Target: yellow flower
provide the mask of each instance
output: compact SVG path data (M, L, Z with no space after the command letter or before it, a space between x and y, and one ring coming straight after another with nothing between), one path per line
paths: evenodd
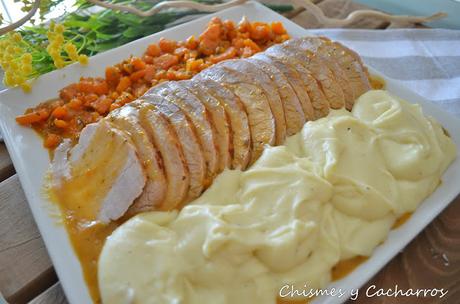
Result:
M49 31L54 31L55 27L55 21L53 20L50 22Z
M10 64L10 68L11 70L15 70L15 71L19 69L19 66L17 62L11 62Z
M63 59L61 58L57 58L55 59L54 60L54 65L58 68L63 68L65 65L65 63Z
M64 32L65 28L62 24L56 24L54 27L54 32L57 33L62 34Z
M22 41L22 37L20 33L16 32L12 35L13 41L18 42Z
M25 82L21 84L21 88L22 88L24 92L29 93L31 90L32 89L30 83L26 82Z
M59 45L63 45L61 44L64 42L64 38L62 34L58 34L60 35L56 35L53 40L53 43L55 43Z
M3 81L6 86L14 86L14 79L12 78L12 74L7 72L6 71L4 77Z
M79 63L83 65L87 65L88 63L88 57L86 55L82 54L83 55L79 55L78 59Z
M26 64L22 66L22 71L27 75L31 74L33 69L32 70L32 65L30 64Z
M32 62L32 55L29 53L25 53L22 57L22 62L26 64L28 64Z

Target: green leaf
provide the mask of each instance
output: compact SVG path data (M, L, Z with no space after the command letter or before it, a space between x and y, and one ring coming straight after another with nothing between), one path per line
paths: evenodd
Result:
M150 26L145 26L131 27L127 29L123 32L123 36L127 38L138 38L146 36L159 31L163 29L164 28L158 25L152 25Z

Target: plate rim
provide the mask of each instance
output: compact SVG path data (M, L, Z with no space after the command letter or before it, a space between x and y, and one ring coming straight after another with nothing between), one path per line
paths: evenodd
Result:
M87 302L92 303L86 284L83 278L81 270L76 273L72 270L73 274L79 274L78 282L82 283L86 294L75 294L74 288L75 278L71 280L64 274L67 270L59 261L62 257L57 256L59 252L53 243L53 234L48 231L39 210L45 206L33 205L42 199L33 197L30 189L34 187L27 177L27 169L22 167L21 155L13 145L14 140L6 122L0 119L0 126L7 149L15 168L27 199L28 204L52 262L69 303L78 303ZM405 224L396 230L392 230L389 237L383 244L378 246L369 259L344 278L340 280L332 282L327 288L339 286L350 279L353 274L359 274L359 278L353 278L352 284L360 288L385 266L389 261L395 257L398 251L402 249L411 241L445 208L453 201L460 191L460 187L445 198L450 202L443 204L439 204L438 208L429 207L431 212L424 216L424 221L416 221L417 217L412 216ZM239 11L242 16L247 14L246 8L261 10L271 17L276 18L295 30L299 35L312 35L308 30L301 27L285 17L257 2L250 1L245 4L223 10L219 12L206 15L185 23L139 39L111 50L92 56L90 61L109 56L122 48L127 49L131 47L162 36L167 37L168 33L178 31L182 28L195 25L209 20L215 16L225 16L231 11ZM378 75L384 78L387 86L396 88L409 96L416 97L416 102L421 104L425 113L426 107L439 121L439 118L447 119L447 123L460 126L460 120L452 114L441 109L423 97L412 91L396 81L384 76L373 68L368 66L372 74ZM399 249L393 254L384 251L381 258L376 261L376 252L387 243L391 236L398 231L404 231L397 234L404 236L397 239ZM332 297L319 297L312 303L323 303L327 304L340 303L346 300ZM4 96L17 89L8 89L0 92L0 118L4 115L2 109L9 107L1 101ZM457 151L457 159L450 165L448 172L455 163L459 166L459 158L458 151L460 147L460 142L456 141ZM66 68L46 74L44 78L48 78L52 75L67 72ZM415 215L428 198L412 213ZM72 264L79 261L74 254ZM69 238L64 228L65 236L70 246ZM409 222L411 229L404 229ZM367 267L372 259L373 267ZM438 188L433 194L439 193ZM251 15L247 17L251 19Z

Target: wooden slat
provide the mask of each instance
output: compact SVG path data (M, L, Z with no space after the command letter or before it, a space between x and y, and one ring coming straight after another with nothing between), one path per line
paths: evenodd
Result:
M67 304L68 302L65 296L61 286L60 283L56 283L48 289L30 302L28 303L31 304Z
M4 143L0 143L0 182L13 175L14 173L14 168L5 145Z
M0 183L0 275L0 290L5 298L11 303L22 303L27 302L57 281L51 262L30 211L18 179L15 175Z
M349 303L366 304L387 304L396 303L395 298L387 297L366 297L366 290L372 285L385 290L394 289L396 284L401 289L406 290L410 288L415 289L424 289L441 288L448 289L448 293L444 298L432 297L422 298L406 297L397 297L397 304L419 303L423 304L450 303L460 303L460 257L460 195L420 234L396 257L361 290L359 299L355 301L349 301Z

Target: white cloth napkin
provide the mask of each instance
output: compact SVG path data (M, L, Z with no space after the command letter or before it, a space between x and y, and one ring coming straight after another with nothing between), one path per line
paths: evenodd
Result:
M447 111L460 117L460 30L430 29L409 29L375 30L327 29L309 30L313 34L326 36L342 43L357 52L363 59L366 64L378 70L388 77L399 81L404 85Z

